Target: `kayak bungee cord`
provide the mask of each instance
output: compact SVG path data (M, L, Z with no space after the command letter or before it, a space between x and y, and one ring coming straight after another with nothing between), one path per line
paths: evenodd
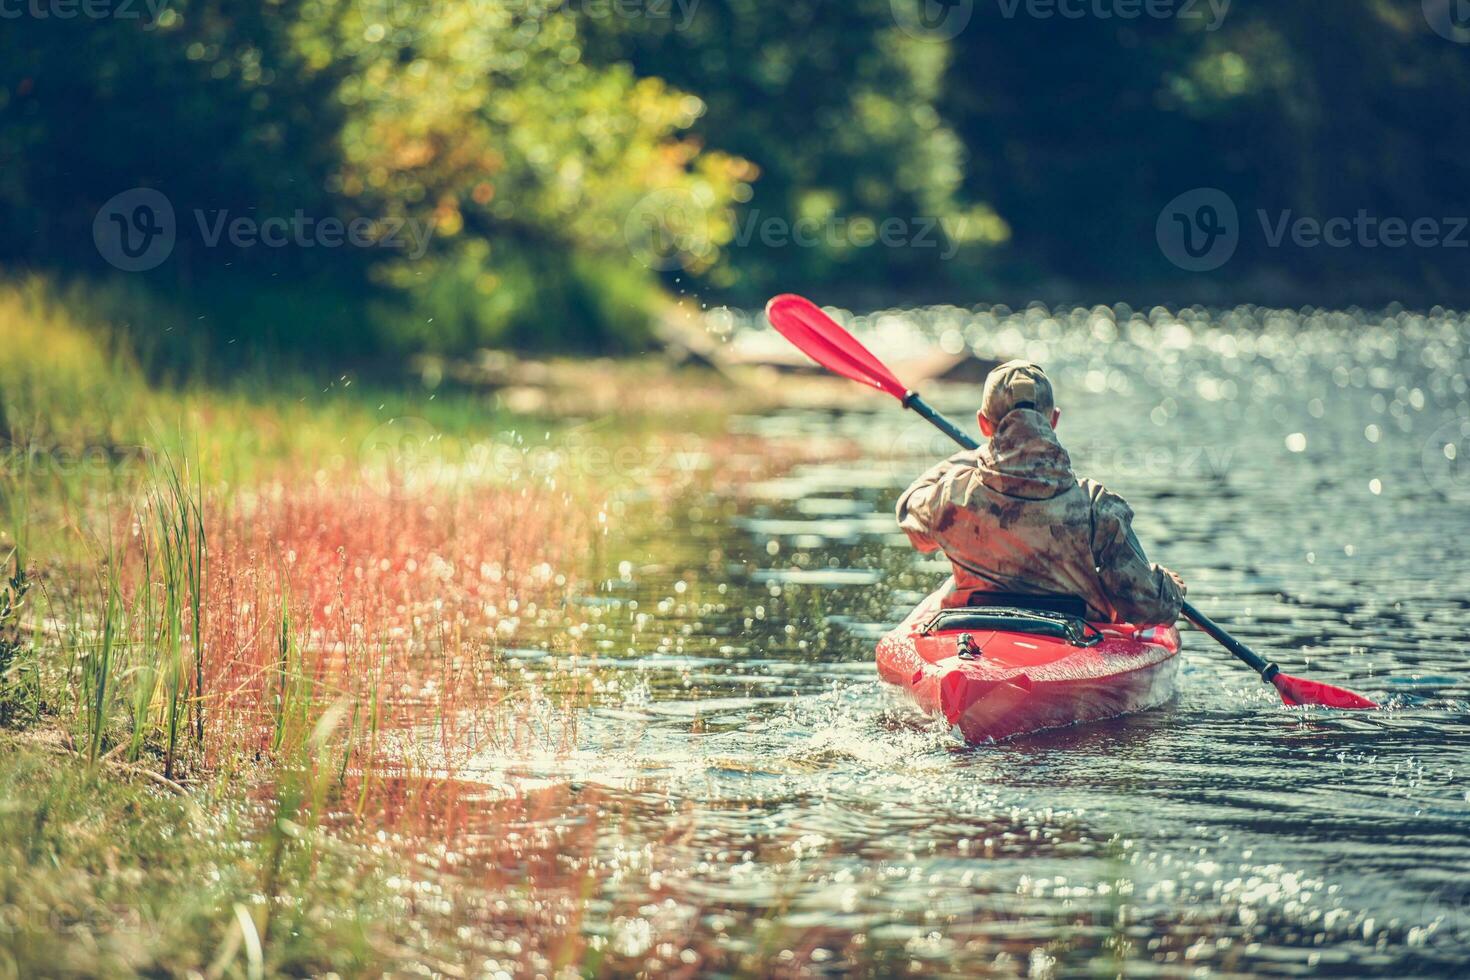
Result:
M770 299L765 311L772 326L817 364L841 376L886 393L939 429L963 448L972 451L980 444L925 402L917 392L909 389L870 351L810 300L794 294L782 294ZM1274 686L1287 706L1317 705L1342 709L1374 709L1379 705L1367 698L1343 688L1282 673L1278 665L1259 656L1185 600L1181 613L1194 625L1259 674L1264 681Z

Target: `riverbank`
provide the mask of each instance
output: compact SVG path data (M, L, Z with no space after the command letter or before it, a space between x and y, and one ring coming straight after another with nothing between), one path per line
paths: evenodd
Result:
M722 431L725 414L763 405L763 395L710 371L631 361L558 361L537 365L537 384L504 389L254 374L225 386L153 376L117 325L37 280L0 290L0 375L6 580L0 591L0 836L7 909L0 948L19 975L115 972L228 975L373 974L416 963L456 976L455 920L433 897L440 872L480 861L479 938L511 968L564 969L591 955L573 918L547 927L553 906L573 916L595 868L559 868L564 838L523 839L499 825L500 843L470 859L448 847L455 826L484 794L535 809L552 801L456 780L459 769L479 755L560 753L575 739L576 710L599 684L596 593L609 572L606 546L631 499L647 513L733 465L759 475L763 462ZM555 670L526 671L521 646L555 658Z

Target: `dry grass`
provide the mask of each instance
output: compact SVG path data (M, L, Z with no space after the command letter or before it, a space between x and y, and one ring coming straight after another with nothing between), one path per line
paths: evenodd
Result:
M517 643L552 647L559 663L583 650L571 604L598 568L605 489L567 466L588 460L585 446L546 465L485 465L471 451L517 422L473 396L407 400L342 384L313 398L273 390L258 378L232 390L156 387L111 341L116 326L78 300L35 281L0 289L0 327L22 342L0 350L1 559L31 572L23 602L4 615L0 688L8 722L33 734L0 739L17 778L1 787L0 852L18 855L5 894L26 896L27 929L0 937L0 960L37 966L57 942L92 946L55 968L231 974L332 971L368 974L414 962L452 976L469 949L521 973L530 963L561 967L583 959L579 913L594 882L595 806L549 794L520 794L465 778L476 757L554 753L570 745L591 678L586 668L550 670L547 684L507 662ZM43 821L59 808L84 819L137 821L110 835L89 834L92 860L66 843L76 832ZM122 933L108 926L113 893L158 910L171 927ZM188 817L195 805L230 807L228 832ZM406 417L428 433L424 445L404 447L390 418ZM431 899L464 871L453 903ZM499 439L514 461L530 455L524 443ZM335 906L368 916L347 931ZM172 821L178 853L159 849ZM208 897L179 883L202 877ZM428 480L398 471L424 464Z
M205 711L210 720L206 757L212 765L280 750L283 737L282 684L304 684L316 709L339 702L348 706L354 753L348 768L401 765L405 738L382 739L386 733L413 733L413 745L437 760L436 771L447 773L491 742L513 737L519 692L498 669L500 646L513 643L522 623L564 603L580 577L572 567L594 533L581 504L557 490L483 486L406 500L378 494L361 485L329 489L276 485L222 515L213 532L206 606ZM298 706L303 726L316 712Z
M300 963L302 940L282 934L286 922L316 921L301 906L320 855L350 847L377 870L350 887L391 888L397 899L361 897L379 911L400 901L399 915L375 924L348 959L365 964L421 963L455 976L458 957L473 951L515 972L580 963L586 954L580 918L596 879L597 807L570 791L521 793L463 778L477 756L509 758L570 748L591 677L585 670L558 671L554 689L526 679L503 654L529 631L564 655L582 652L567 607L595 564L598 502L540 482L444 484L406 498L367 480L336 486L280 481L214 500L181 467L116 506L95 589L76 589L63 616L50 606L25 653L40 678L37 720L61 722L61 740L103 778L172 777L198 800L232 785L247 789L249 847L238 913L189 919L226 962L243 964L250 932L261 942L266 964ZM130 962L180 955L148 946L148 934L125 936ZM107 858L106 880L142 856L124 850ZM197 533L199 568L189 566ZM42 928L26 941L49 942ZM65 897L48 890L42 904Z
M595 791L563 781L534 785L495 782L484 774L575 747L578 709L590 702L597 678L589 642L598 608L577 603L598 579L607 529L692 489L769 475L777 466L761 437L707 435L722 412L762 404L767 393L738 395L706 375L631 364L557 363L542 411L576 414L575 420L512 418L483 395L383 396L346 383L308 398L252 380L234 390L156 387L127 359L105 354L106 325L86 322L83 307L35 285L0 291L0 323L23 323L26 337L54 333L72 348L60 365L0 351L0 434L28 452L105 450L96 466L7 473L0 490L22 565L35 573L22 615L5 635L17 642L4 685L19 694L18 723L49 732L45 755L73 754L55 773L1 739L0 752L24 756L24 778L0 783L1 851L24 855L6 886L39 909L7 951L34 967L65 934L97 951L68 958L66 967L237 975L329 971L365 975L412 965L450 976L503 969L513 974L635 970L654 953L624 951L586 921L641 923L640 909L607 904L617 870L604 852L620 818ZM78 862L60 824L28 843L24 827L57 806L85 816L89 793L113 802L96 819L135 820L111 837L89 835L96 859L54 875L57 861ZM117 935L106 926L111 899L85 900L82 891L149 904L170 928ZM685 970L683 925L653 923L658 948L677 949L665 967ZM227 829L180 817L196 807L229 806ZM551 651L533 675L513 662L522 645ZM57 912L68 906L87 910L80 926ZM413 422L413 446L390 418Z

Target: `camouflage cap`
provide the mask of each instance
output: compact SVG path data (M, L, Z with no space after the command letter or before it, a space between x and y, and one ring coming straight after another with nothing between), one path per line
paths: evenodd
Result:
M998 423L1008 413L1019 408L1030 408L1048 416L1055 408L1051 382L1040 366L1025 360L1012 360L997 367L988 375L984 387L981 409L982 414L993 423Z

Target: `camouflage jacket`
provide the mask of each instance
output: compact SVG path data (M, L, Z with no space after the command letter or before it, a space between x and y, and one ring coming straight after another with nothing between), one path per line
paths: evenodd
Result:
M1091 619L1142 624L1174 623L1184 596L1167 571L1148 562L1131 528L1132 511L1123 499L1090 480L1076 478L1069 458L1045 417L1025 408L1007 414L986 447L956 454L919 478L900 498L897 508L898 523L921 553L942 549L953 566L956 590L1076 596L1086 601Z

